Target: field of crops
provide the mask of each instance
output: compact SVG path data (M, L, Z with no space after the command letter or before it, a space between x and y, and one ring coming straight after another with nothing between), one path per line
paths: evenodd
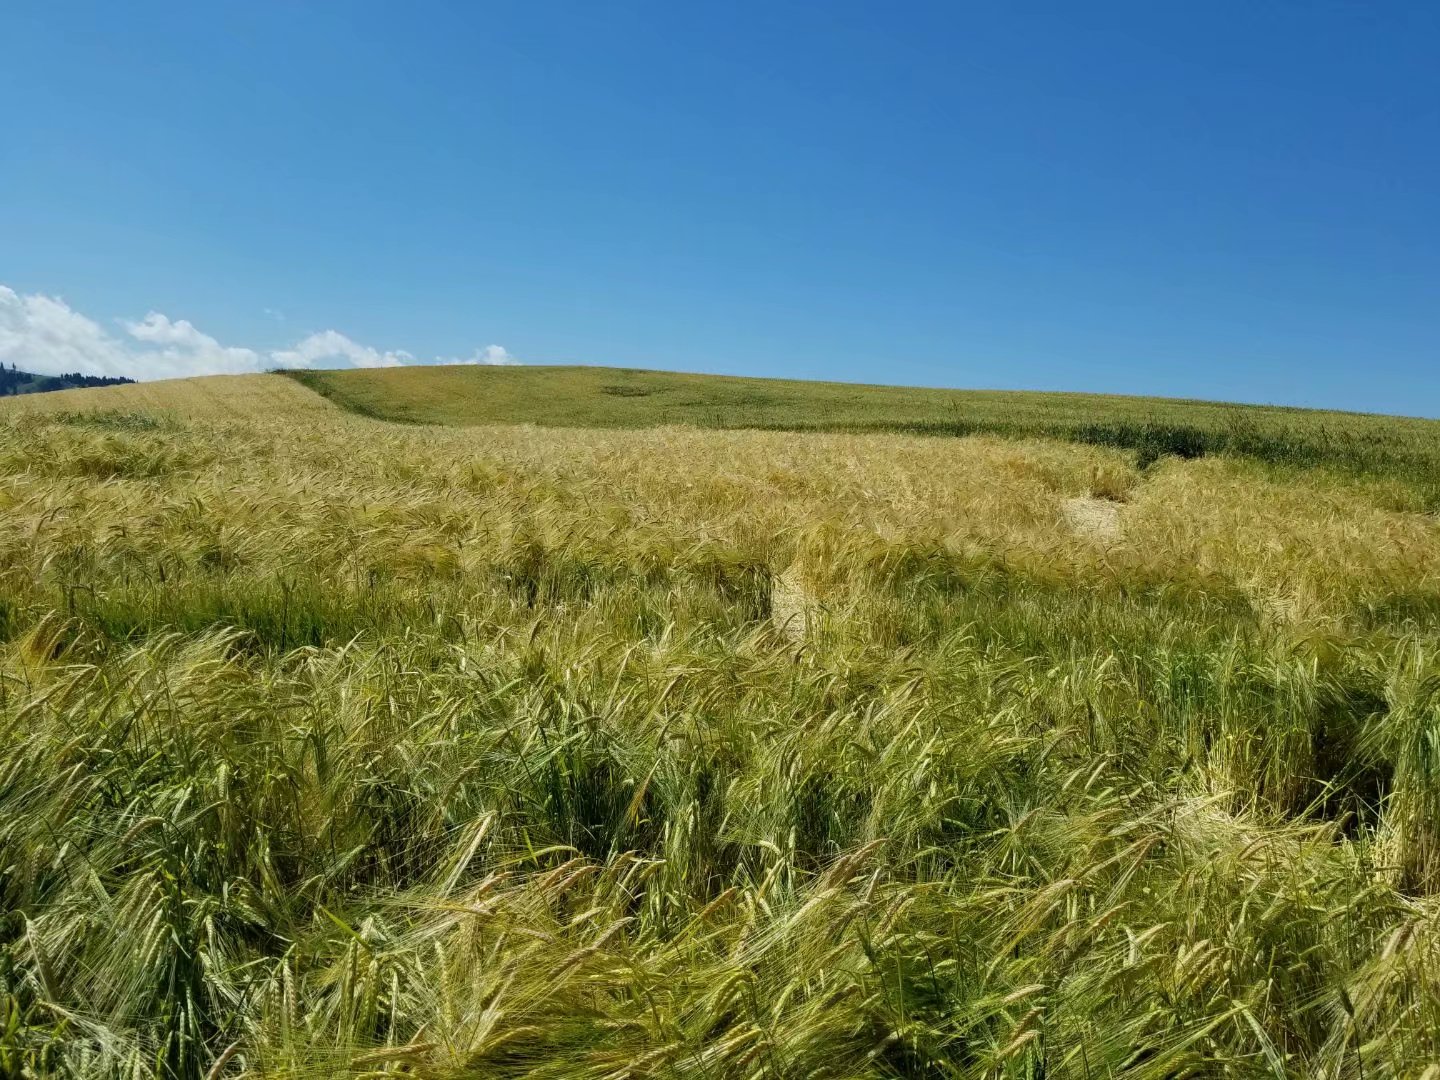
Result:
M708 403L697 416L590 414L574 395L465 390L459 374L404 371L294 379L259 375L66 392L0 402L0 1076L737 1078L1317 1076L1360 1079L1440 1076L1440 524L1434 513L1440 424L1114 399L990 397L945 414L905 413L761 417ZM604 409L641 405L660 392L601 391ZM1181 454L1166 429L1211 440ZM660 377L606 373L606 387Z
M1189 458L1222 452L1280 466L1323 466L1369 476L1404 475L1423 496L1427 509L1440 509L1440 422L1421 419L1166 399L1078 394L928 389L718 376L596 367L438 367L289 372L292 377L350 411L376 418L409 423L460 425L527 422L539 425L620 428L680 425L720 429L905 433L955 437L976 434L1054 438L1135 451L1142 465L1168 455Z

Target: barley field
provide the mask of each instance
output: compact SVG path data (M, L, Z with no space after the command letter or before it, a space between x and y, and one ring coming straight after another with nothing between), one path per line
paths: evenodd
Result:
M351 412L398 422L455 426L526 422L547 426L630 428L676 425L731 429L923 434L952 437L978 434L1050 438L1135 451L1140 465L1166 455L1189 459L1219 452L1280 466L1323 466L1362 476L1405 476L1427 510L1440 510L1440 424L1435 420L1277 407L1093 394L948 390L693 374L598 367L440 365L436 366L333 371L293 371L285 373Z
M415 1076L457 1078L1440 1077L1440 525L1434 500L1440 424L1356 417L1115 401L1000 401L948 428L821 421L839 431L754 430L743 413L655 425L517 412L507 424L469 397L446 417L416 413L424 385L383 420L370 372L331 376L324 393L279 374L59 392L0 404L0 1075L144 1078ZM1177 445L1154 433L1181 428L1211 440ZM344 401L352 377L373 399Z

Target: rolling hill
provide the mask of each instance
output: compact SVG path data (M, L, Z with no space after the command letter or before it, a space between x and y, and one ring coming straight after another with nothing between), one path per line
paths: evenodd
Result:
M884 432L945 436L992 434L1011 437L1047 437L1136 451L1148 462L1166 454L1189 458L1222 452L1279 464L1320 465L1379 474L1405 474L1416 480L1440 470L1440 421L1301 409L1150 398L1060 393L944 390L703 375L595 367L439 367L289 372L285 373L349 411L388 421L461 426L507 423L632 429L673 423L708 428L807 431Z

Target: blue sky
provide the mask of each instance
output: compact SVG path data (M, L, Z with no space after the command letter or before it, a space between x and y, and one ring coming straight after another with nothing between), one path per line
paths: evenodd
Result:
M388 363L459 359L571 362L910 384L1135 392L1440 415L1440 5L1429 3L986 4L78 3L20 1L7 4L0 41L0 359L56 367L75 361L149 376L299 363Z

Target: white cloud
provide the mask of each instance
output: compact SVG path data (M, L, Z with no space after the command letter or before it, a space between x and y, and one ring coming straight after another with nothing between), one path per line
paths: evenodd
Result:
M210 374L230 374L258 371L267 366L261 354L248 348L225 347L212 337L201 332L185 319L173 321L161 313L151 311L142 322L121 322L130 336L150 348L141 352L144 363L174 376L203 373Z
M98 324L74 311L60 299L39 295L22 296L0 284L0 361L21 366L46 375L78 370L103 375L125 375L128 364L127 350Z
M224 345L186 320L151 311L140 321L118 320L126 335L117 337L96 322L71 308L62 298L39 294L22 295L0 284L0 362L42 374L78 372L145 379L254 372L276 367L383 367L425 363L406 350L376 350L332 329L309 335L287 349L265 351ZM493 344L477 349L469 360L435 358L434 363L509 364L520 363L502 346Z
M338 331L328 330L308 336L291 349L272 352L273 366L294 367L333 366L321 365L320 361L347 360L354 367L390 367L416 363L416 357L403 350L382 353L373 348L357 343Z
M522 363L509 353L502 345L492 344L477 350L469 360L457 362L482 365L514 365Z

